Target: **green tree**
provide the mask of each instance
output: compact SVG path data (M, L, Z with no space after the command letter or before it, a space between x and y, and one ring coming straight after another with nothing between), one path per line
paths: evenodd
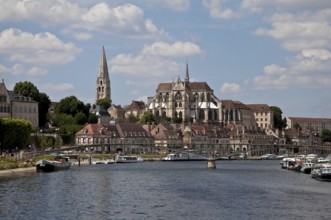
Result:
M96 104L100 106L101 106L106 110L110 107L112 102L111 101L109 98L105 98L97 100Z
M32 132L32 126L30 122L22 119L0 118L0 136L1 150L8 149L8 150L12 150L21 149L26 147L29 145L31 130Z
M75 123L81 125L85 124L87 122L87 118L85 114L81 112L79 112L75 115L74 120L75 118Z
M279 107L275 106L271 106L270 108L273 112L273 119L274 127L280 130L281 130L286 127L286 120L284 119L282 119L282 113L283 113L281 109Z
M88 123L94 124L98 122L98 116L97 118L96 114L92 113L90 113L88 117Z
M140 123L146 124L147 123L155 122L155 118L152 112L148 111L145 111L143 115L142 115L140 119Z
M134 122L134 123L139 121L140 120L139 117L134 116L136 115L130 114L127 118L130 122Z
M78 112L82 112L86 114L87 111L88 113L87 107L83 102L79 100L74 96L70 96L65 98L60 100L60 101L55 107L55 113L57 114L64 113L72 116L75 117L75 116Z
M33 83L26 81L22 82L19 82L15 84L14 88L14 92L23 96L29 97L33 99L35 101L39 103L38 107L39 117L39 127L44 127L47 122L47 117L49 106L50 108L51 101L48 96L44 93L40 93L38 89Z
M61 126L70 124L74 124L75 121L73 116L71 115L70 115L63 113L58 113L60 114L55 114L53 118L52 117L53 126L57 127L61 127Z
M331 131L327 129L323 129L325 130L322 130L322 134L321 138L323 142L331 142Z

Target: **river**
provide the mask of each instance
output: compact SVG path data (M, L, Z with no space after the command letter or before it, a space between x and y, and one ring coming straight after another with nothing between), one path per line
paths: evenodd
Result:
M217 161L215 169L206 169L207 162L163 162L148 162L133 164L121 164L73 166L70 170L51 173L43 173L29 172L0 177L0 219L50 219L72 220L133 219L257 219L331 219L331 183L314 180L308 175L281 169L278 161Z

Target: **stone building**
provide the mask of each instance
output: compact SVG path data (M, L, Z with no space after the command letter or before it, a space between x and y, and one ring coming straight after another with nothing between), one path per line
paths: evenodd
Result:
M32 126L34 127L38 127L39 125L39 114L38 107L39 103L33 100L29 97L27 97L17 94L12 91L7 90L3 79L1 83L0 81L0 117L3 118L5 117L19 119L23 119L31 122Z
M331 119L329 118L312 118L292 117L286 117L287 124L287 128L289 129L294 128L295 125L299 125L301 128L305 128L310 130L313 132L321 134L323 130L327 129L330 130L331 130Z
M136 117L141 117L139 116L143 115L146 110L146 104L142 101L135 101L133 100L131 104L126 107L125 108L125 117L129 117L127 116L132 115Z
M186 74L184 80L180 80L179 76L176 82L164 83L160 83L157 88L155 96L148 98L148 110L152 112L156 116L170 117L172 119L180 119L184 122L220 123L221 119L220 117L221 107L220 100L214 95L213 91L206 82L190 82L189 77L188 65L186 65Z
M272 129L274 128L273 123L273 112L267 104L247 104L245 105L253 111L257 126L263 130L266 129Z
M141 124L122 121L112 121L108 125L94 124L88 124L82 129L76 133L75 138L75 144L83 146L94 146L95 151L100 152L112 152L112 153L120 151L124 153L154 153L154 138L145 130Z
M256 124L254 115L251 109L239 101L227 100L222 100L221 103L222 105L221 110L222 108L221 115L221 120L224 126L231 125L243 125L249 128L257 127L256 126Z

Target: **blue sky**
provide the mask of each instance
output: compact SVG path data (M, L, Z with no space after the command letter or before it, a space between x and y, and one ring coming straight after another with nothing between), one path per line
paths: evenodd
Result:
M184 79L186 62L189 66L190 80L207 82L220 100L227 99L238 100L246 104L257 103L279 106L283 111L283 116L331 118L331 1L321 0L195 0L138 0L134 1L62 0L0 0L0 78L4 79L8 89L13 89L16 82L23 81L30 81L42 92L46 93L53 102L72 95L86 103L93 103L95 99L95 89L102 46L105 47L110 75L112 99L114 104L128 105L133 100L145 100L149 96L154 96L157 85L161 82L170 82L179 78Z

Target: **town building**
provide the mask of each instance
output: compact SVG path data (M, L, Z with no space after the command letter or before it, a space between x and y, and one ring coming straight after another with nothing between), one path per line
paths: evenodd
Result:
M330 130L331 130L331 119L329 118L312 118L294 117L286 117L287 127L287 129L295 128L296 126L300 126L302 129L305 128L310 130L311 132L321 134L323 130L327 129Z
M125 110L125 116L126 118L130 116L131 115L136 116L134 117L139 117L143 115L146 110L146 104L142 101L134 101L134 99L131 103L131 104L124 108Z
M222 111L222 115L221 120L223 126L232 125L243 125L249 128L257 127L256 126L256 124L254 115L251 109L249 108L244 104L239 101L227 100L221 100L222 108L221 106Z
M77 145L84 146L93 147L96 152L108 152L115 153L113 152L132 153L154 153L154 138L145 130L141 124L122 121L117 121L113 120L108 125L94 124L88 124L82 129L76 133L75 138L75 142Z
M271 108L266 104L246 104L246 106L250 109L251 109L254 114L254 118L255 116L257 126L263 130L269 129L273 129L274 128L273 123L273 112Z
M12 91L7 90L3 79L0 83L0 117L2 118L6 117L16 119L23 119L28 121L31 122L32 126L34 127L38 127L39 125L39 114L38 107L39 103L33 100L29 97L27 97L17 94Z

